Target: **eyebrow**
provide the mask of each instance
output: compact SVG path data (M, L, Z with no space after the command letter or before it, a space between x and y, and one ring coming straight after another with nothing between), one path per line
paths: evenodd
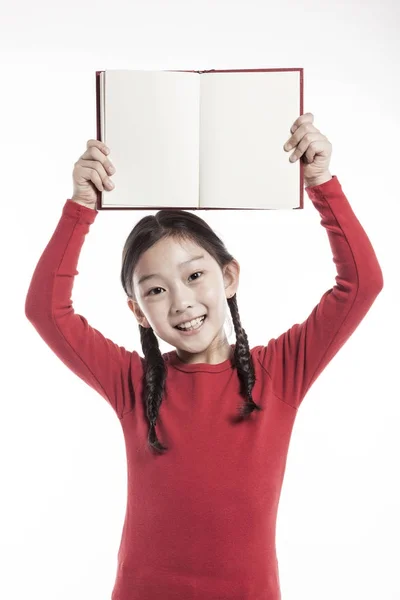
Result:
M188 264L197 260L205 258L204 254L196 256L188 260L183 262L177 266L182 267ZM144 275L139 279L138 283L139 285L145 281L151 278L157 277L161 277L161 275L159 274L150 274L148 275Z

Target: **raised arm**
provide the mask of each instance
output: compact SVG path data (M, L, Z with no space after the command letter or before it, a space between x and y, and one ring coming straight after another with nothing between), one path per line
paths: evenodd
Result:
M368 237L354 213L336 176L322 184L306 188L309 197L320 214L322 226L326 229L333 254L333 260L337 269L336 284L324 293L321 299L304 322L294 325L276 339L271 339L266 347L259 347L258 357L262 365L270 375L275 394L287 403L297 408L312 385L317 378L353 333L366 315L383 287L383 275L376 256Z
M91 196L74 194L73 199L68 199L63 208L60 220L35 269L28 291L25 304L25 315L45 342L66 366L108 401L120 418L134 407L134 398L131 375L140 376L142 368L142 358L135 352L130 352L105 337L96 329L90 326L86 318L74 312L71 295L79 257L85 238L98 213L92 201L96 198L94 189Z

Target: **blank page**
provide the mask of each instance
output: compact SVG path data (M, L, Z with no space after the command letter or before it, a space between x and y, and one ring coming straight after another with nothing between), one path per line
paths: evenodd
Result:
M111 176L116 188L102 194L102 206L131 206L147 208L172 206L177 207L198 206L199 200L199 94L200 76L196 73L187 73L156 71L108 70L103 73L104 79L104 90L103 94L104 112L102 139L111 150L109 157L117 172Z
M205 73L200 75L200 207L243 208L248 207L261 208L289 209L300 206L300 162L290 163L289 158L293 151L285 152L282 147L291 135L290 128L300 114L301 82L299 70L287 71Z

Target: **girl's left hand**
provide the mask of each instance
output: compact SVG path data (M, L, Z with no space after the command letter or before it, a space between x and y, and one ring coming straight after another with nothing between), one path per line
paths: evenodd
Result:
M312 113L306 113L298 118L293 124L291 128L292 135L287 141L284 146L284 150L288 151L295 148L289 160L292 162L300 158L304 165L303 174L306 182L312 182L317 180L329 173L329 167L332 150L332 145L329 141L313 124L314 117Z

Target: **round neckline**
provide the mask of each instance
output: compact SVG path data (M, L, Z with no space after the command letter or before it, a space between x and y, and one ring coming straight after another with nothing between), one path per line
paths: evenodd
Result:
M169 365L181 371L186 372L220 372L225 370L234 368L233 356L225 360L220 363L215 364L207 363L185 363L181 360L177 354L176 349L166 353L167 360ZM235 344L231 344L232 351L235 347Z

